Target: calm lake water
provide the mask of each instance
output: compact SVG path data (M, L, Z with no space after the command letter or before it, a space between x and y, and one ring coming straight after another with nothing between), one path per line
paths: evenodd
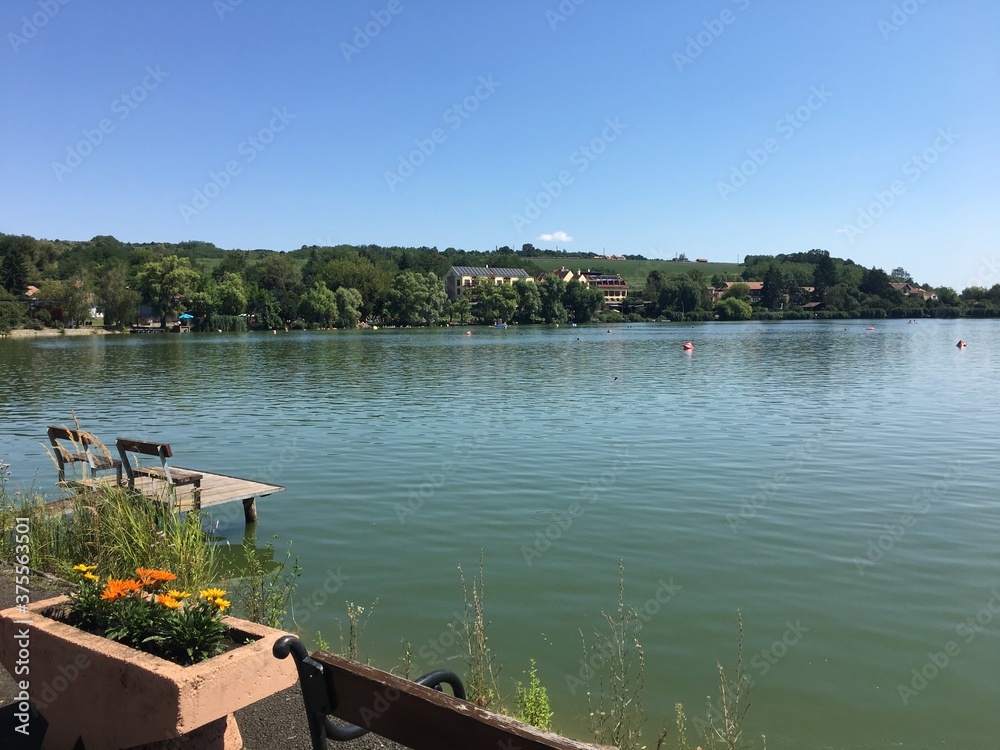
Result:
M1000 748L997 681L1000 674L1000 397L1000 324L964 320L860 323L654 324L591 328L466 329L62 338L0 342L0 458L13 465L13 484L54 490L55 471L41 448L47 423L67 423L74 408L83 426L111 443L119 434L171 442L179 465L279 482L288 492L259 501L258 541L291 539L304 567L294 616L305 633L319 629L335 647L346 601L374 607L361 650L386 669L401 662L401 638L413 644L415 674L442 666L464 669L450 627L463 610L458 563L470 578L483 551L491 638L508 689L534 658L553 699L557 729L584 737L586 697L575 681L581 667L580 629L589 636L618 601L618 559L625 564L625 601L642 612L649 744L678 701L694 715L716 691L716 662L735 663L738 610L744 621L746 669L755 682L745 733L767 735L768 748ZM205 520L234 544L244 535L239 505Z

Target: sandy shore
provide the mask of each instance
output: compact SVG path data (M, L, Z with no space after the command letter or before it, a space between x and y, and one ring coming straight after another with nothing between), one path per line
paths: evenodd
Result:
M9 335L10 338L33 338L46 337L69 336L104 335L119 333L115 331L110 331L98 326L94 326L71 329L66 329L62 330L46 328L41 330L23 329L14 329Z

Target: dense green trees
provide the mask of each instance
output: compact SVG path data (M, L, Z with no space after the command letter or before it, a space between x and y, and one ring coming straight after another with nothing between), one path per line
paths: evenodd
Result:
M403 325L428 325L442 319L448 301L444 291L443 282L433 273L421 273L414 271L403 271L396 276L389 289L387 309L392 318Z
M720 301L715 307L720 320L749 320L752 315L752 307L746 300L736 297L728 297Z
M337 315L338 311L335 293L329 289L323 281L318 281L301 297L299 312L307 322L320 324L324 326L330 326Z
M138 288L144 299L150 302L153 308L161 317L161 326L166 327L168 315L176 315L182 308L183 298L186 292L193 288L198 276L188 259L173 255L146 263L138 272L136 278Z

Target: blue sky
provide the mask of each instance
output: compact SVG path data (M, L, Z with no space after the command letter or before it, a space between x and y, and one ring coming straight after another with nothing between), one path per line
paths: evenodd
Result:
M920 282L963 286L1000 283L996 237L1000 203L1000 5L992 0L881 0L823 3L782 0L711 0L687 2L372 0L269 2L262 0L7 0L0 11L0 85L4 114L0 121L0 232L79 240L106 233L130 242L204 240L226 248L293 250L303 245L348 243L486 249L529 242L541 247L733 261L749 253L793 252L821 248L871 267L905 266Z

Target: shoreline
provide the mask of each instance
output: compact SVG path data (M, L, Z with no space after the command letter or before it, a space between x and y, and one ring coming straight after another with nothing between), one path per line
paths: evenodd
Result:
M108 335L119 333L115 331L110 331L98 326L87 327L61 330L50 328L46 328L38 330L19 328L13 330L4 337L8 338L42 338L64 336Z

